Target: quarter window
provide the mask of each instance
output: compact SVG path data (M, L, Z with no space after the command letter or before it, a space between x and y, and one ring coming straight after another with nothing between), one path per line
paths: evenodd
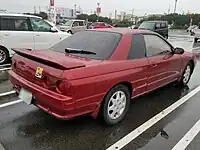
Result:
M73 24L73 27L75 27L79 26L79 22L75 21Z
M79 21L79 26L84 26L84 22L83 21Z
M166 24L165 23L161 23L161 28L166 28Z
M145 53L146 49L143 35L139 35L139 34L137 35L133 35L131 45L131 49L129 50L128 59L136 59L143 58L145 57Z
M147 57L150 57L158 55L163 55L169 53L171 53L171 48L169 44L168 44L162 39L158 36L154 35L144 35L145 42L146 46L146 53Z
M41 32L50 32L51 30L51 28L52 26L43 20L41 19L34 18L30 18L32 30L34 31Z
M161 28L161 24L160 23L156 23L156 29L160 29Z
M0 28L1 30L14 31L29 31L28 22L27 18L13 17L2 17L0 20Z

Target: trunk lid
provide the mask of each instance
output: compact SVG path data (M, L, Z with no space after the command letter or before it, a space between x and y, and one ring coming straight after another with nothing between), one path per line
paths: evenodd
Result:
M62 53L54 52L49 50L37 51L30 51L22 49L12 49L17 53L13 56L12 61L12 67L13 71L17 73L19 75L27 80L32 82L38 85L42 86L46 88L55 88L56 83L58 80L62 80L63 76L62 78L63 71L83 67L97 61L90 60L85 58L79 59L81 58L76 58L70 57Z

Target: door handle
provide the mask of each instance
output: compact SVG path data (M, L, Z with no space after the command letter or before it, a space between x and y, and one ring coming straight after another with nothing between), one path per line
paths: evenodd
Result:
M41 35L37 35L35 36L39 36Z
M10 36L10 34L3 34L6 36Z
M150 66L154 67L157 67L157 64L153 64Z

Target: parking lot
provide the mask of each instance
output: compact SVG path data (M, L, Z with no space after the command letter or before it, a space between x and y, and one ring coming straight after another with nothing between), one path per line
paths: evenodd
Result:
M83 116L68 120L58 120L33 106L28 106L24 103L16 96L8 79L8 70L11 68L9 64L0 67L0 148L7 150L90 150L105 150L103 149L114 150L120 149L127 150L133 149L150 150L160 149L164 150L175 149L173 150L185 149L190 150L199 149L200 145L199 140L200 140L199 127L200 111L199 107L200 87L200 63L198 62L191 79L187 87L178 87L173 84L168 85L145 96L139 97L132 101L130 109L127 116L123 122L115 126L111 127L106 126L100 119L95 120L87 116ZM196 52L200 51L200 44L193 44L193 37L191 37L181 31L172 31L170 34L169 41L175 46L182 47L187 51L192 51L193 48Z

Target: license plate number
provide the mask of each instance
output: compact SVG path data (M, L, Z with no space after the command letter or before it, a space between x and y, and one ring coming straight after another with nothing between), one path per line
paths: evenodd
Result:
M32 103L32 93L23 88L22 87L19 94L19 98L29 105Z

